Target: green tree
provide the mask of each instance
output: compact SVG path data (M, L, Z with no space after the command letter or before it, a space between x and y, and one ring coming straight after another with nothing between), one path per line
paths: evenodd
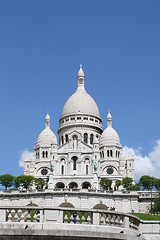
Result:
M46 184L44 180L40 178L35 178L34 180L36 189L43 189L43 188L45 185Z
M122 183L123 187L127 189L129 187L132 185L133 179L129 177L125 177L124 179L123 177Z
M110 190L111 189L112 181L112 180L106 178L102 178L104 179L101 179L100 184L102 187Z
M17 176L13 177L13 185L15 188L19 188L20 186L20 182L21 176Z
M155 186L156 179L154 177L147 175L143 175L139 180L139 184L143 186L143 190L147 189L148 190L152 189L150 188L154 186Z
M140 185L139 184L135 184L135 185L128 186L127 189L127 190L134 191L140 191Z
M160 194L159 192L159 196L155 197L154 202L153 211L158 213L160 210Z
M156 178L155 181L154 185L155 185L156 190L160 191L160 179L158 178Z
M115 185L118 189L119 187L120 186L122 185L122 181L121 180L117 180L115 181Z
M6 191L7 189L7 188L12 186L13 182L13 176L9 174L3 174L5 175L0 175L0 184L5 187Z
M34 181L34 177L32 176L28 176L23 175L19 176L20 187L21 186L25 189L27 190L31 185L32 187L32 185Z

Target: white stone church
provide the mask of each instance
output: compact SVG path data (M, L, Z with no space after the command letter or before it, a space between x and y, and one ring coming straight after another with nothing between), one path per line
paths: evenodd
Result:
M51 189L60 188L86 188L100 189L100 180L103 178L107 178L112 180L112 188L114 189L116 179L122 180L125 177L131 177L134 181L134 156L123 157L122 152L122 147L119 136L112 126L112 117L110 111L108 112L107 119L107 127L103 132L102 121L97 104L91 96L86 91L84 85L84 73L81 65L77 78L77 89L73 95L67 100L63 108L61 116L59 120L59 130L58 128L59 145L57 142L57 138L50 128L50 117L48 112L45 119L45 127L38 137L36 145L34 149L34 155L32 159L26 159L25 164L24 175L31 175L37 178L41 178L46 179L47 187Z

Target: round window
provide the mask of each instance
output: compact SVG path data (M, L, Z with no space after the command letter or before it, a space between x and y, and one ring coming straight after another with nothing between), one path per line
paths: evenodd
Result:
M48 171L46 168L43 168L41 171L42 176L43 175L47 175Z
M113 174L113 170L114 171L112 167L108 167L107 170L108 175L109 174Z

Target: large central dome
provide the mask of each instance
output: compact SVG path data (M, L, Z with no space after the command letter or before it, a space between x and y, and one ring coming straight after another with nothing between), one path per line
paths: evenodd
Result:
M86 91L84 87L84 73L82 69L82 67L80 64L80 69L78 73L78 87L75 93L68 99L63 108L62 115L62 117L68 115L80 113L95 116L100 117L100 115L98 107L94 100Z
M100 117L99 110L96 103L95 102L91 96L86 92L84 88L78 88L76 92L69 98L65 104L62 112L62 116L69 115L67 114L82 113L92 115Z

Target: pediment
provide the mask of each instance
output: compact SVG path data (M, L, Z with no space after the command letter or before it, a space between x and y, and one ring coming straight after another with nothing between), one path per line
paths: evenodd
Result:
M81 140L82 134L76 130L74 130L68 134L69 138L70 139L74 137L72 136L77 136L79 140L79 137Z

